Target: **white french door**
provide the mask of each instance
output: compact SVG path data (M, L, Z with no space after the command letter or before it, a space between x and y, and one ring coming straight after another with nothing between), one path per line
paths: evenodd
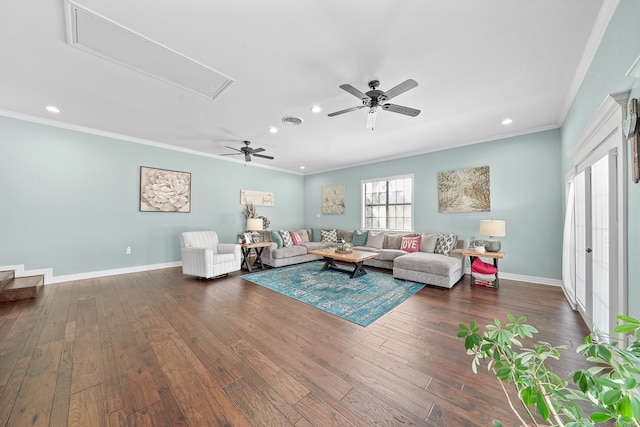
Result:
M622 120L620 105L624 105L623 94L617 94L607 99L592 122L586 128L583 136L571 153L575 164L573 174L567 179L567 214L565 220L565 236L563 242L563 284L566 296L574 307L582 316L589 328L609 335L615 325L617 314L626 314L626 212L624 203L626 191L624 179L626 175L625 162L626 149L620 128Z
M608 153L580 172L573 178L574 188L574 231L575 241L573 258L575 263L574 290L576 307L590 327L605 332L609 331L611 323L610 318L618 313L611 313L610 307L611 279L614 275L610 267L616 265L617 252L610 245L611 228L616 226L611 221L610 208L615 205L615 191L610 191L616 180L615 167L615 152Z

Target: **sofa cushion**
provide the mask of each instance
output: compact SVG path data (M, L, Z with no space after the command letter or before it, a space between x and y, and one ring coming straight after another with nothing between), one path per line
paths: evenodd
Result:
M321 242L328 243L336 243L338 238L337 237L337 232L335 229L325 230L324 229L320 231L321 233Z
M323 249L327 247L327 244L322 242L304 242L300 244L308 250L306 251Z
M300 236L297 232L293 231L290 231L290 234L293 245L297 245L296 246L301 244L301 240Z
M284 258L288 258L301 255L307 255L307 248L301 245L297 246L293 246L278 248L280 249L271 249L271 257L275 259Z
M422 252L414 252L395 258L394 263L394 268L398 268L415 271L444 276L450 276L455 272L461 268L461 260L458 258Z
M374 259L382 261L392 261L397 258L397 257L402 256L407 254L407 252L399 249L384 249L379 251L376 251L380 253L380 255Z
M383 232L377 232L369 231L367 239L366 246L378 249L382 249L383 247L384 237L385 237Z
M291 236L288 230L280 230L279 233L282 239L283 245L283 247L288 247L293 246L293 242L291 238Z
M394 249L399 249L401 248L402 238L407 235L405 234L386 234L385 236L385 240L383 244L383 248Z
M279 232L277 231L271 231L271 241L277 245L277 248L279 248L283 247L283 243L282 238Z
M434 233L432 234L422 234L420 244L420 251L428 253L434 253L436 246L438 234Z
M352 242L353 246L366 246L367 239L368 235L368 231L358 230L354 230L354 233Z
M402 240L400 249L407 252L415 252L419 251L420 248L421 236L417 236L415 237L403 237Z
M439 232L434 253L448 256L451 251L454 247L456 242L455 234L446 234L440 233Z

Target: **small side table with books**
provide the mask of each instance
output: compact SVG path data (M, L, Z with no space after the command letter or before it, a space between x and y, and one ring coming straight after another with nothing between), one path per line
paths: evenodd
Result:
M481 253L471 249L466 249L461 253L465 256L469 257L471 266L476 258L488 258L493 259L493 264L497 271L498 268L498 260L504 258L505 253L500 251L501 252L485 252ZM495 279L491 287L498 288L499 284L498 270L495 274ZM472 271L470 275L470 285L475 285L475 279Z

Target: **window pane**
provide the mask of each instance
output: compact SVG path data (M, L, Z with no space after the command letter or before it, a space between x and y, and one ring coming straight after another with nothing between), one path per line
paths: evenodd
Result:
M388 221L388 227L391 229L396 229L396 219L394 218L390 218Z
M389 196L389 204L395 204L397 199L396 196L397 196L397 192L393 191L394 192L390 191Z

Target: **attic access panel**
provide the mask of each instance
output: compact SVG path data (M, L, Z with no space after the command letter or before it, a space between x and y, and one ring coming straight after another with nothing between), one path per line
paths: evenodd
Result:
M214 99L234 81L230 78L171 49L114 22L94 12L67 0L66 4L67 12L66 16L67 40L69 44L83 50L165 82L209 98Z

